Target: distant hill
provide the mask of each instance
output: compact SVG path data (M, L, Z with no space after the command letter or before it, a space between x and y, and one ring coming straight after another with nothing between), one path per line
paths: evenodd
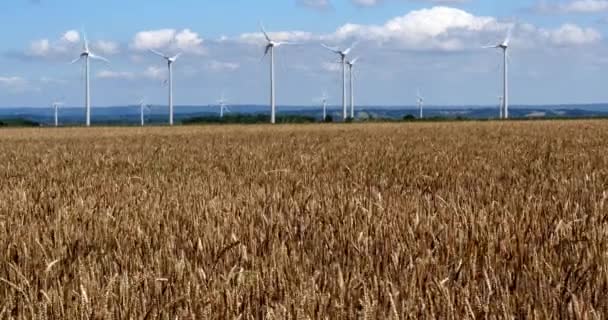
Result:
M608 117L608 104L572 104L574 105L512 106L510 110L511 118L529 119L546 118L579 118ZM0 122L6 125L21 125L25 126L40 125L45 126L52 125L54 121L52 108L41 108L21 107L19 108L0 108ZM424 109L425 118L458 119L495 119L498 115L498 107L470 106L429 106ZM117 125L139 125L139 106L114 106L112 107L100 107L92 109L92 120L94 124ZM409 115L415 118L418 114L418 110L411 106L364 106L357 107L356 118L363 120L400 120ZM229 120L219 121L218 106L176 106L175 111L175 118L177 122L198 123L213 123L225 122ZM297 122L320 121L322 112L320 106L278 106L278 117L283 119L287 122L292 121ZM226 114L226 119L233 119L229 122L256 122L265 121L268 116L268 107L260 105L238 105L230 107L231 112ZM78 125L84 123L84 108L67 107L59 110L60 125ZM145 122L151 124L163 124L167 122L168 114L166 106L151 106L150 111L145 114ZM334 119L341 119L341 107L334 106L329 108L328 113Z

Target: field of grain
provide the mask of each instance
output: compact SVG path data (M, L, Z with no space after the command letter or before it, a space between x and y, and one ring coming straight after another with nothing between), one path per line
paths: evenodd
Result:
M226 126L159 128L25 129L0 130L0 319L359 319L572 318L602 319L608 317L608 122L604 121L539 122L262 126Z

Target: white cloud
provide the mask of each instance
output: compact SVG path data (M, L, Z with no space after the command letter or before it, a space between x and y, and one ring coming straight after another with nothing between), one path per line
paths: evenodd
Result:
M463 10L440 6L427 9L412 11L403 16L394 18L382 25L370 25L348 24L341 27L334 33L326 36L326 40L336 42L343 42L347 40L361 40L396 46L403 48L423 50L434 49L448 51L461 50L469 45L463 41L466 35L502 31L506 30L509 26L499 23L494 17L475 16Z
M490 42L501 41L512 23L503 22L494 17L488 16L477 16L461 9L442 6L438 6L427 9L415 10L402 16L396 17L380 25L366 25L349 23L340 27L333 33L318 35L303 31L282 31L269 33L273 40L280 41L307 42L326 42L332 44L349 45L354 42L364 42L370 45L374 44L384 48L417 51L459 51L475 49ZM548 29L538 28L532 24L515 24L515 28L512 45L527 48L554 46L576 46L592 44L598 42L601 38L601 34L593 28L586 28L573 24L567 24L555 29ZM261 33L246 33L237 38L237 42L248 44L261 44L265 41ZM447 0L436 0L430 2L442 2Z
M608 0L571 0L567 2L556 3L555 1L548 2L546 1L541 1L536 5L534 9L538 12L550 14L559 13L565 14L572 13L595 13L608 11Z
M35 40L31 42L25 53L26 56L42 58L59 57L63 59L67 59L76 57L81 49L79 44L81 41L81 36L76 30L68 30L55 40L50 40L47 38ZM92 42L91 49L95 52L102 55L112 55L120 52L120 45L116 42L104 40Z
M595 43L601 39L601 34L593 28L583 28L576 25L570 24L565 24L557 29L549 31L545 31L544 34L552 43L558 46L574 46L590 44Z
M67 30L69 31L65 32L61 39L64 41L71 43L76 43L80 42L80 35L78 31L74 30Z
M100 41L96 41L93 45L93 50L100 54L109 55L114 55L120 52L120 47L118 43L112 41L98 40Z
M25 79L21 77L15 76L10 76L6 77L4 76L0 76L0 89L4 89L10 92L22 92L27 91L28 87L28 81Z
M41 57L45 56L49 53L51 49L50 42L48 39L39 39L41 40L36 40L31 42L30 46L27 52L28 55Z
M136 75L132 72L118 71L102 70L97 73L96 77L100 79L117 79L130 80L135 79Z
M272 40L277 41L305 42L308 41L315 40L316 38L313 33L304 31L281 31L277 32L268 32L268 33ZM262 44L266 41L263 34L261 32L257 33L245 33L240 35L238 42L249 44Z
M235 71L240 68L240 64L239 63L231 62L225 62L214 60L213 60L208 63L207 63L206 67L207 69L215 72L228 71Z
M155 80L165 80L167 76L167 69L162 67L156 66L149 66L143 73L144 77Z
M193 54L204 54L205 50L203 46L203 39L196 33L188 29L178 31L174 29L160 29L158 30L144 31L136 33L131 45L134 49L140 51L152 49L159 50L181 51Z

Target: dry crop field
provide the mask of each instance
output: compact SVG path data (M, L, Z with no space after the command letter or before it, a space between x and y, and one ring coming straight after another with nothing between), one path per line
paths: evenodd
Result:
M608 121L556 121L552 122L518 122L269 126L223 126L163 128L21 129L0 130L0 319L360 319L571 318L602 319L608 317Z

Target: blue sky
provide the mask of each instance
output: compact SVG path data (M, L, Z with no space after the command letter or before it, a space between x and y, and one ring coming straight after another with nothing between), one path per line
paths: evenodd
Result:
M340 104L339 75L334 55L320 47L321 43L345 47L357 41L352 56L362 57L355 74L357 102L366 105L414 105L417 89L421 91L430 105L497 105L500 92L500 53L495 50L481 50L480 46L502 41L509 27L513 27L511 62L511 101L515 104L540 104L608 102L608 91L603 86L608 69L606 34L608 25L608 0L254 0L115 0L93 1L58 0L13 0L0 2L0 19L4 27L0 29L0 107L19 106L48 106L53 99L62 98L68 105L81 106L83 101L81 66L68 63L78 56L85 29L94 52L111 60L110 66L96 61L91 68L93 106L134 104L143 97L151 104L163 104L166 100L166 65L147 50L154 49L172 54L183 52L183 58L175 64L175 103L204 105L216 102L223 91L232 104L265 104L268 99L268 61L262 59L264 42L257 24L262 20L273 38L298 42L295 46L279 47L277 51L277 101L280 106L310 104L326 90L333 104Z

